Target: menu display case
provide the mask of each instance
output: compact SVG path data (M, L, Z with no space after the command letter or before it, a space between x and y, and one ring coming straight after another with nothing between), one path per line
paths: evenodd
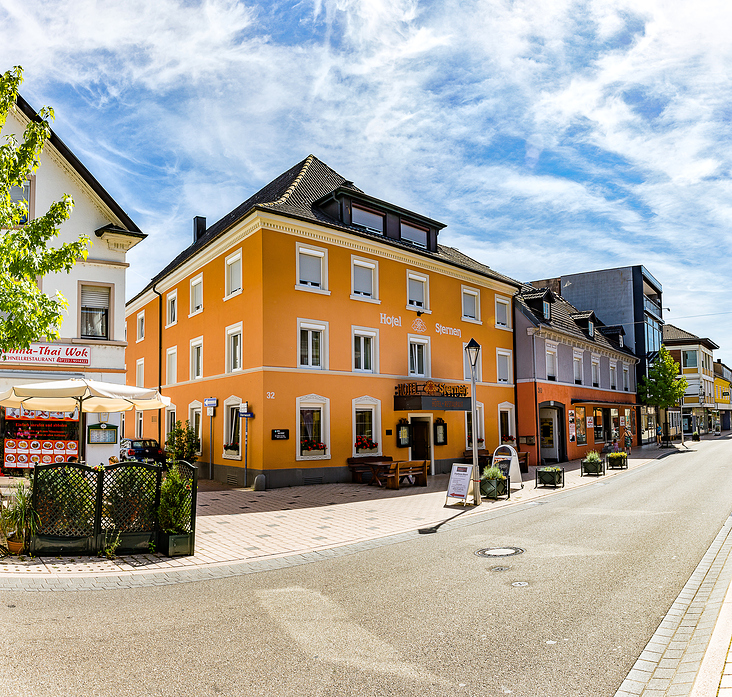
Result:
M74 412L57 412L25 409L21 408L6 408L3 423L3 464L6 469L31 469L37 464L47 464L67 461L71 456L79 458L79 446L78 433L79 419L78 410Z

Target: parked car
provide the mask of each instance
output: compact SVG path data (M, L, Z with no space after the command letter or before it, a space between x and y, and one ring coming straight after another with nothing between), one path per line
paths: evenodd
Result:
M135 460L141 461L145 459L151 459L158 464L165 465L166 461L166 454L157 441L153 439L133 439L125 438L120 441L120 461Z

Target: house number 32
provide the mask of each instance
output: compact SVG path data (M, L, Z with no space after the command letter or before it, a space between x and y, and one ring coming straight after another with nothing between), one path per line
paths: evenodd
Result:
M266 394L266 398L269 399L275 399L275 392L273 391L271 392L267 392Z

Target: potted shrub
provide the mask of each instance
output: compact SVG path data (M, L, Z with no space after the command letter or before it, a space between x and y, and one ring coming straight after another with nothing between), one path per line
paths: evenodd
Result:
M191 515L192 497L191 484L183 480L176 466L172 466L168 471L160 488L160 501L158 509L158 520L160 529L158 551L169 556L190 555L194 553L193 546L193 534L191 528Z
M495 499L508 493L507 480L500 468L496 467L487 467L482 471L480 486L481 495L486 497Z
M32 536L36 534L40 523L40 519L32 504L32 498L31 489L26 487L23 482L19 482L15 488L14 494L8 504L1 509L0 520L7 542L8 551L13 554L19 554L28 544Z
M555 487L559 486L564 487L564 469L555 466L536 467L536 486L551 486Z
M592 450L587 453L585 458L581 460L581 477L585 474L592 474L599 475L604 474L604 462L602 457L597 451Z
M612 452L607 455L607 466L610 468L627 468L628 466L627 452Z

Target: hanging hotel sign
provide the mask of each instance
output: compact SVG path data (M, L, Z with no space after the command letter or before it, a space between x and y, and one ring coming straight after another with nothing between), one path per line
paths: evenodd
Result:
M424 383L400 383L395 386L394 405L395 411L443 411L447 410L454 411L468 411L471 407L468 386L461 384L448 384L429 381Z
M2 353L2 360L15 363L38 364L67 365L90 365L90 347L54 344L31 344L28 349L11 350Z

